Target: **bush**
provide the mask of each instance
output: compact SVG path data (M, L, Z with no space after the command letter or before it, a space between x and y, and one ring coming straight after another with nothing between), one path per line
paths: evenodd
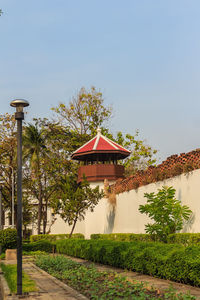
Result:
M30 240L31 242L35 242L41 240L55 241L61 239L65 239L69 238L69 234L41 234L37 235L32 235L30 236ZM84 235L79 233L75 234L74 235L73 233L72 238L80 239L84 239Z
M56 248L58 253L64 254L89 260L91 261L131 270L165 279L172 280L191 285L200 286L200 246L191 246L187 247L177 244L167 244L156 242L120 242L105 240L61 240L56 242Z
M54 249L55 245L55 244L49 241L45 240L39 240L41 241L33 242L32 242L28 244L23 244L23 251L28 251L26 252L35 251L42 251L50 253L52 253Z
M184 245L184 246L193 245L200 243L200 233L177 233L173 234L170 234L167 238L167 243L176 243Z
M125 241L137 241L150 242L155 241L155 237L148 234L143 234L123 233L114 233L112 234L93 234L89 237L93 240L104 240ZM169 234L167 238L167 243L172 244L181 244L185 246L194 245L200 243L200 233L176 233L172 234Z
M147 204L139 206L139 210L142 214L146 214L150 219L154 220L154 223L149 223L145 225L145 229L146 233L153 235L163 242L167 242L167 236L181 230L183 227L185 221L188 221L192 213L188 206L181 204L181 201L175 198L175 194L176 190L172 187L163 186L162 189L158 189L158 192L155 194L154 192L150 193L145 193L143 197L147 198Z
M16 229L15 229L7 228L9 229L0 230L0 244L2 245L2 249L3 253L6 249L13 249L17 247L17 233Z
M93 240L106 240L123 241L147 241L145 242L149 241L153 241L154 239L154 237L149 235L150 234L143 234L125 233L115 233L111 234L93 234L89 237Z

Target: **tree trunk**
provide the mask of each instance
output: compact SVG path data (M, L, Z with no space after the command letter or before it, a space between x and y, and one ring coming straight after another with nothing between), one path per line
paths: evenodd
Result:
M69 237L70 239L72 235L76 224L78 219L77 217L74 221L71 232L70 233Z
M43 234L46 234L47 218L47 201L46 201L43 213Z
M40 231L41 227L42 213L42 189L40 181L39 184L39 197L38 201L39 199L38 206L38 234L42 233Z

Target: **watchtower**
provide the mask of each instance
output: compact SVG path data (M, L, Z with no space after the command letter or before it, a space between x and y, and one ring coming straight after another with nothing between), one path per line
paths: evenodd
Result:
M101 134L101 130L99 127L97 130L97 135L88 142L75 151L72 155L72 159L78 160L83 162L83 165L80 166L78 172L78 182L82 181L85 173L88 182L102 182L106 179L109 181L114 181L118 179L124 177L124 166L118 164L118 160L124 159L130 155L130 151L129 151L123 147L109 139Z

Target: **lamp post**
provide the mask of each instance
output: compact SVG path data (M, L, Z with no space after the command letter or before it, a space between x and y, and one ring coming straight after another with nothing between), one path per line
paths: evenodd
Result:
M29 106L29 102L25 100L21 99L15 99L17 100L13 100L10 104L12 107L16 107L15 119L17 120L17 293L18 295L22 295L22 120L24 120L24 115L23 108L27 106Z

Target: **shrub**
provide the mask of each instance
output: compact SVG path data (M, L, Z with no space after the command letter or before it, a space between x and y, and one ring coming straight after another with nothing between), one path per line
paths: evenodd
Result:
M0 230L0 244L2 245L2 249L3 253L6 249L12 249L16 248L17 244L17 233L16 229L7 228L9 229Z
M113 233L111 234L93 234L89 237L93 240L103 240L124 241L137 241L150 242L155 241L155 237L148 234L143 234L123 233ZM172 234L169 234L167 238L167 243L172 244L181 244L185 246L194 245L200 244L200 233L176 233Z
M152 241L154 240L153 236L152 236L148 234L143 234L125 233L113 233L111 234L93 234L89 237L93 240L107 240L124 241Z
M52 253L54 249L55 245L54 243L46 240L39 240L41 241L33 242L32 242L28 244L23 244L23 251L28 251L26 252L35 251L43 251L45 252Z
M145 231L150 234L156 236L160 240L167 242L167 236L176 232L182 229L185 221L189 220L192 212L187 205L181 205L181 201L175 198L175 194L176 190L172 187L163 186L162 189L158 189L158 192L155 194L154 192L150 193L145 193L143 197L147 198L147 204L139 206L139 211L143 214L148 215L150 219L154 220L154 223L149 223L145 225Z
M35 242L41 240L55 241L61 239L65 239L69 238L69 234L41 234L37 235L32 235L30 236L30 240L31 242ZM72 235L72 238L80 239L84 239L84 235L79 233L77 233Z
M184 246L193 245L200 243L200 233L177 233L173 234L170 234L167 238L167 243L176 243L184 245Z
M61 240L56 242L56 248L58 253L66 254L72 256L83 258L91 261L131 270L158 277L160 278L172 280L191 285L200 286L200 246L191 246L187 247L177 244L167 244L156 242L120 242L105 240Z

